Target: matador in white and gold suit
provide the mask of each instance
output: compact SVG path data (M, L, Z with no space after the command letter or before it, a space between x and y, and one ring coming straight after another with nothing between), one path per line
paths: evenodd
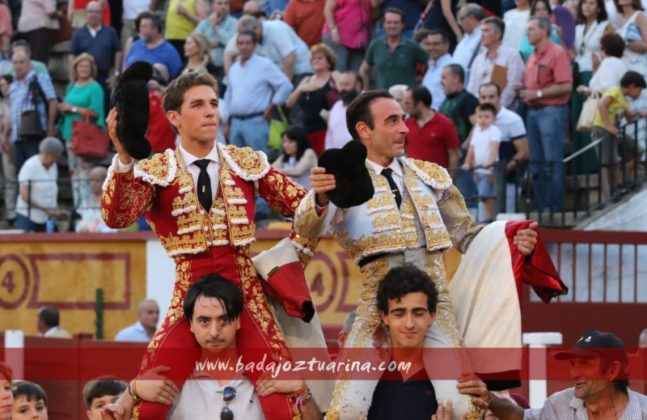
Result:
M359 266L362 277L362 288L355 321L345 344L346 349L366 349L374 346L375 332L379 330L381 322L376 303L377 285L389 270L404 263L411 263L427 272L434 281L439 292L436 319L426 336L425 347L454 348L456 365L463 374L471 372L470 362L461 348L463 344L449 294L444 262L444 252L454 247L463 254L482 227L475 222L466 208L464 200L445 169L432 163L406 158L397 158L391 162L392 175L401 193L402 201L399 209L386 177L381 175L383 167L369 160L365 161L375 192L370 200L359 206L341 209L330 203L323 216L317 206L313 190L300 203L295 214L295 228L298 235L312 239L325 232L333 234ZM337 382L330 411L327 418L356 419L367 413L377 381L356 381L342 379ZM467 413L470 409L469 398L457 393L455 380L431 380L439 400L452 399L455 411ZM384 357L375 352L376 360ZM365 351L359 357L368 357ZM425 358L427 370L429 361Z

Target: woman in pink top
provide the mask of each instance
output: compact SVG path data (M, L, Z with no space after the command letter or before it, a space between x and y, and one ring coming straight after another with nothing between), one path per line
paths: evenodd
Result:
M370 41L371 9L371 0L326 0L324 11L325 19L323 30L323 39L325 43L332 47L337 58L336 71L358 71L364 57L366 48Z
M12 20L11 13L7 5L5 0L0 0L0 47L2 50L2 54L3 58L8 59L9 55L8 56L9 51L10 41L13 34Z

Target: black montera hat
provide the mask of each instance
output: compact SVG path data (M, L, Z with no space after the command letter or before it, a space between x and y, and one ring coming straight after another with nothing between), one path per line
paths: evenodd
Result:
M149 115L149 104L147 82L152 77L153 71L152 66L146 62L138 61L129 67L119 78L111 99L111 107L116 107L118 112L117 134L124 147L134 159L146 159L151 153L151 146L145 135L148 127Z
M335 189L327 193L329 200L339 208L348 208L360 205L371 199L374 194L374 188L365 162L367 155L366 147L360 142L356 140L351 140L342 149L329 149L324 152L319 159L319 166L324 167L326 172L335 176L336 185Z

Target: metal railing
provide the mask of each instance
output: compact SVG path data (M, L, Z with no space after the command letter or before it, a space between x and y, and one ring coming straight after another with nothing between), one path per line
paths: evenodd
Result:
M537 220L545 227L572 227L585 218L609 204L620 201L624 196L640 187L647 179L647 160L645 156L645 142L647 138L647 120L643 118L622 126L618 136L595 141L565 157L561 162L552 162L533 160L516 167L513 173L505 173L505 162L499 162L495 168L494 195L486 197L474 196L477 200L495 198L495 215L504 212L523 213L526 218ZM621 148L617 162L610 165L603 164L600 150L604 147ZM478 212L479 217L484 209L480 204Z
M86 196L76 198L73 192L74 189L90 191L90 179L80 179L60 178L55 181L49 180L30 180L26 182L27 192L27 197L32 197L38 184L51 184L55 183L58 188L57 205L54 209L60 210L62 214L54 218L58 223L58 231L74 231L75 220L79 218L78 212L86 210L99 210L100 206L89 206L85 205L85 200ZM0 225L0 228L9 228L13 227L8 224L5 216L8 208L17 209L19 208L16 202L17 198L20 193L20 182L14 181L0 180L0 196L2 199L2 205L0 211L4 225ZM22 207L21 214L25 215L30 218L33 210L41 206L33 206L30 199L26 204L26 208ZM5 189L13 190L13 193L5 194ZM12 204L8 206L6 200L12 200ZM38 202L38 197L34 196L34 201ZM75 205L75 198L77 202Z

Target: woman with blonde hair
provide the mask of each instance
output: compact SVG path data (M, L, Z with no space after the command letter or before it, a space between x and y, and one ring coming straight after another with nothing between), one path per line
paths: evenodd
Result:
M314 74L303 79L288 98L285 105L290 109L299 105L303 111L303 124L307 129L311 147L319 157L323 151L325 144L325 137L327 129L327 123L322 116L322 112L328 111L340 97L335 87L334 78L334 71L336 63L336 56L332 49L322 42L313 46L310 51L310 61Z
M210 54L210 44L207 38L202 34L195 32L188 36L184 44L184 56L187 61L181 69L179 75L183 75L189 72L197 72L208 73L213 76L216 77L217 70L211 61Z
M87 116L89 120L105 130L104 90L95 79L97 72L96 64L94 58L89 53L82 53L73 60L73 67L74 79L68 88L63 102L59 104L59 111L62 115L59 126L62 139L66 145L68 156L68 162L72 184L73 197L75 208L79 205L84 198L90 193L87 172L91 164L80 159L71 151L73 121L82 120Z

